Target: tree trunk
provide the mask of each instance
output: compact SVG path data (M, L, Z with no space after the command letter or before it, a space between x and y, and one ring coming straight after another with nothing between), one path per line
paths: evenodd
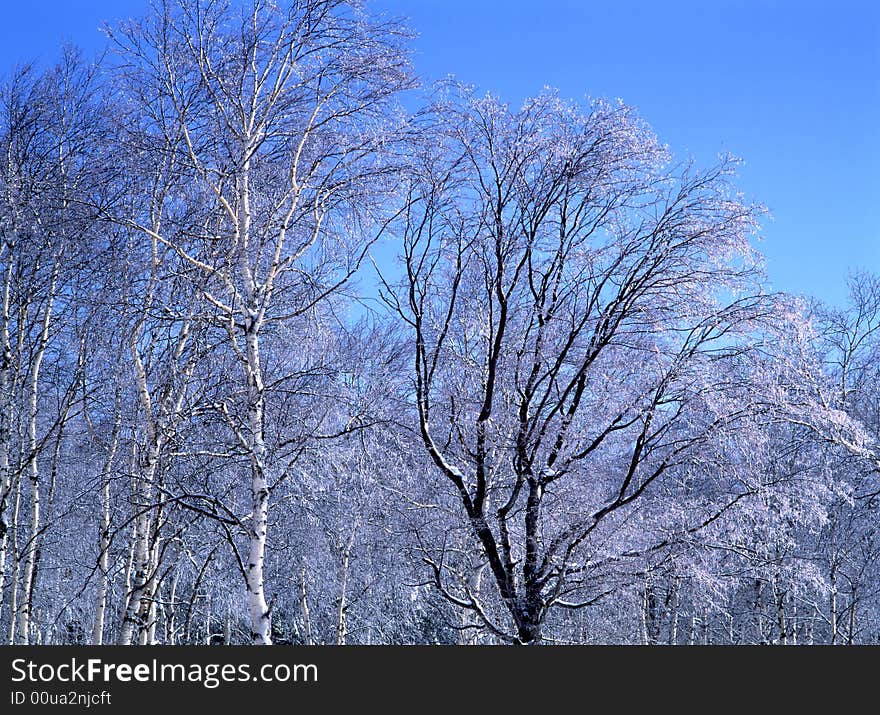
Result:
M854 645L856 614L856 592L854 586L850 593L849 615L848 624L847 645Z
M310 613L307 594L307 576L305 568L301 568L300 591L300 604L304 627L305 645L313 645L314 643L312 632Z
M677 645L678 636L679 613L681 597L681 579L676 576L673 582L673 590L671 606L671 617L668 642L669 645Z
M11 584L11 595L9 613L9 620L8 643L13 646L16 641L16 629L18 622L17 614L21 568L20 552L18 547L19 531L19 518L21 503L21 481L20 477L16 483L11 529L12 539L12 555L14 560Z
M238 188L237 230L239 243L239 272L245 287L247 316L245 316L246 362L245 366L248 391L248 419L251 465L251 492L252 500L246 575L247 598L251 629L251 642L256 645L271 644L271 630L270 613L264 591L264 565L268 518L269 488L266 472L266 450L264 438L265 394L260 349L260 330L261 326L260 303L268 296L259 296L253 273L248 265L251 215L249 174L250 162L245 160ZM245 147L244 156L249 155L249 148Z
M343 546L341 556L341 562L339 571L340 591L337 608L337 622L336 645L345 645L347 634L347 589L349 574L349 568L351 552L354 544L357 528L356 522L352 527L351 533L347 543Z
M103 645L105 617L109 585L110 512L110 485L109 480L105 479L102 484L101 497L101 522L99 540L99 584L96 596L95 609L95 618L92 633L92 645Z
M19 643L26 645L30 642L30 623L38 550L38 543L41 531L40 475L38 457L39 446L37 438L37 428L39 400L39 384L41 368L49 338L58 274L60 267L60 255L56 255L46 304L41 323L38 346L34 356L28 381L27 474L31 484L31 524L30 535L25 553L25 563L22 585L21 605L18 614L19 622L18 631Z
M829 608L830 624L830 645L837 645L839 626L838 601L837 596L836 571L836 567L832 566L830 577Z
M9 498L14 488L12 471L10 467L10 453L12 437L13 402L12 395L14 377L12 373L14 365L9 332L10 310L10 295L12 284L13 261L11 255L14 249L14 243L8 241L5 245L7 253L7 264L5 273L0 324L0 614L4 605L6 576L7 554L10 528L9 517Z
M150 586L152 574L151 563L150 533L151 529L150 506L152 495L151 487L158 461L158 446L154 444L148 448L148 453L141 476L134 478L132 490L135 497L133 506L137 513L134 523L131 585L118 642L121 645L130 645L140 639L140 635L147 624L148 620Z
M110 477L114 458L118 447L120 426L122 415L117 402L115 420L101 473L101 516L99 536L99 552L98 566L100 574L95 604L95 617L92 633L92 644L97 645L103 645L108 590L110 583L110 556L109 552L111 539L111 500Z

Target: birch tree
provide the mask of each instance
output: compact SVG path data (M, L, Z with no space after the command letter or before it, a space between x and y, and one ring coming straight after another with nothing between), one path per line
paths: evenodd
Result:
M161 4L155 17L139 25L125 26L113 35L122 50L123 68L137 85L150 88L147 103L163 105L162 112L154 112L159 133L180 138L169 150L181 155L188 177L213 199L211 219L200 234L185 240L142 226L152 238L174 249L187 264L211 283L202 293L228 337L227 345L239 362L241 384L246 388L242 419L230 414L228 425L232 436L248 456L251 500L245 577L253 643L271 643L270 611L263 578L270 489L280 474L273 474L265 438L267 393L263 339L270 325L310 311L353 276L365 254L374 220L367 198L382 195L387 170L377 153L390 132L386 113L390 97L408 83L396 28L368 20L357 6L333 0L311 0L283 8L261 0L237 6L187 0L176 6Z
M5 278L2 338L6 365L2 381L4 422L0 462L5 465L0 503L6 503L12 483L16 481L16 501L20 504L23 477L27 483L29 533L17 557L21 567L16 566L21 591L10 627L21 643L29 643L41 547L47 527L41 457L54 441L54 455L50 459L49 501L53 498L63 433L77 393L79 347L72 347L73 359L64 367L65 356L56 350L64 331L76 320L76 282L86 253L84 248L94 222L92 214L82 210L77 199L94 188L94 158L100 154L101 127L98 114L91 125L84 120L96 105L96 68L83 61L74 50L65 50L59 64L39 76L28 69L16 75L6 89L4 136L5 147L3 224ZM18 444L10 443L9 428L13 419L24 425ZM55 385L48 383L45 376L48 359L54 360ZM49 399L50 386L61 392L57 400ZM17 468L10 465L10 453L17 453ZM0 535L4 547L0 562L5 562L5 537ZM17 333L13 347L10 331ZM18 369L10 375L13 363Z

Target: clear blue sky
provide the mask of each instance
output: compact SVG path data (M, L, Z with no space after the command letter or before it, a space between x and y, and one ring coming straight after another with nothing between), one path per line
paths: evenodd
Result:
M579 99L589 96L618 97L635 106L679 157L692 156L704 164L725 150L746 159L739 184L748 197L764 202L772 211L761 247L768 259L768 273L774 288L816 295L835 303L844 299L846 273L860 267L880 273L880 4L877 0L482 0L374 0L373 7L396 16L407 16L419 36L415 42L415 68L430 80L453 74L514 104L548 84L559 88L564 96ZM100 21L142 14L146 0L45 0L30 3L0 0L0 66L6 69L23 60L52 61L61 42L68 41L92 51L101 47Z

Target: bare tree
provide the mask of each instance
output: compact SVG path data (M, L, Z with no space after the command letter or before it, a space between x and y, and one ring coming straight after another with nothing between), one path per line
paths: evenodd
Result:
M551 609L579 609L593 604L603 591L591 586L590 571L600 525L627 518L659 478L685 468L696 451L751 410L747 392L720 375L748 346L748 334L767 307L755 294L757 273L749 239L760 210L739 201L726 182L733 165L727 161L707 171L663 168L665 153L629 108L598 103L586 114L548 94L531 100L515 113L493 98L454 97L435 111L437 128L414 170L410 209L402 225L406 276L401 291L388 291L388 300L412 331L414 392L421 438L430 457L455 490L504 608L499 612L470 587L466 577L446 583L455 568L440 556L425 555L437 587L455 604L476 614L499 638L528 644L541 640L541 626ZM646 546L636 538L622 550Z
M365 199L383 190L387 168L375 158L388 134L386 107L393 94L408 83L396 28L367 20L356 6L336 0L310 0L285 8L257 0L237 10L216 3L185 0L177 8L162 3L154 21L124 27L114 35L122 51L124 66L152 108L157 132L176 139L168 149L184 163L186 175L210 201L202 234L174 237L147 225L139 225L149 236L176 251L192 270L210 282L201 292L228 338L227 346L236 356L246 390L241 420L221 404L232 436L249 459L251 496L245 576L254 643L271 643L270 608L266 598L263 575L270 488L281 475L272 473L265 438L267 388L262 340L269 325L309 312L352 277L366 253L372 216Z

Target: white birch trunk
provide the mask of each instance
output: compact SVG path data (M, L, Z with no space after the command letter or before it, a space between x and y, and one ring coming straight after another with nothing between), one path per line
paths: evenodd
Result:
M99 539L99 586L96 594L95 609L95 617L92 634L92 645L103 645L105 618L110 577L109 570L110 524L110 484L105 472L101 490L101 519Z
M347 591L351 553L355 540L357 528L357 523L355 523L352 528L349 538L343 547L341 557L341 562L339 571L340 591L337 608L337 626L336 645L345 645L347 636Z
M0 613L4 604L6 575L7 555L10 528L9 511L9 498L13 488L12 472L10 468L10 453L12 433L13 405L12 394L12 381L13 359L9 332L10 310L10 298L13 263L12 258L13 244L7 244L7 263L4 279L0 331Z
M248 391L248 420L251 466L251 492L252 502L246 570L247 601L251 628L251 640L253 644L271 644L271 627L269 610L264 591L264 561L268 519L269 489L266 472L266 450L264 438L265 396L260 350L260 332L263 317L259 304L266 296L259 296L254 274L248 262L251 216L249 178L250 162L245 160L238 188L237 232L239 245L238 261L240 277L245 287L246 364L245 368ZM249 155L249 148L245 147L244 155Z
M133 492L136 496L134 507L138 512L134 522L131 585L119 638L119 645L130 645L138 640L147 623L148 616L150 583L151 582L150 515L149 506L152 495L151 487L158 461L158 445L150 444L142 473L134 478Z
M836 567L832 567L830 581L831 583L829 597L830 627L831 631L830 636L830 645L836 645L839 633L839 621L837 592L836 575Z
M271 644L271 631L269 610L264 591L264 563L268 516L269 489L265 473L265 447L263 439L263 390L261 370L259 364L259 344L256 335L248 335L248 353L249 391L251 395L249 422L252 439L252 479L251 483L252 503L247 568L247 591L251 630L251 639L254 644Z
M40 328L40 334L28 381L27 474L31 484L30 535L25 553L25 563L22 584L21 602L18 614L18 636L20 644L27 645L30 641L30 626L34 579L41 527L40 476L38 457L39 447L37 437L39 387L40 371L48 342L61 256L56 256L49 288L49 293Z
M16 480L11 530L12 530L12 542L14 563L10 589L11 595L9 614L8 644L14 645L16 641L16 629L18 622L17 615L21 566L21 560L18 547L18 530L21 499L21 479Z
M311 623L310 610L308 603L307 580L306 582L307 574L305 568L302 568L300 576L300 607L303 620L305 645L314 645Z
M102 645L104 638L107 598L110 582L109 570L110 566L111 514L110 510L111 504L110 474L118 447L122 416L119 404L119 396L117 391L115 407L116 414L101 472L101 515L98 548L99 583L95 600L95 619L93 625L91 641L93 645Z

